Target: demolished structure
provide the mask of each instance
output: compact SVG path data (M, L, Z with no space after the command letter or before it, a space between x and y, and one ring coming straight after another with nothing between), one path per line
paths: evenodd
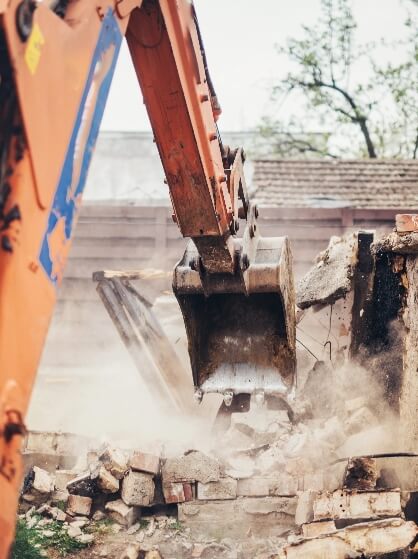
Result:
M21 513L28 522L43 523L34 513L59 522L82 543L97 545L89 527L107 516L125 535L125 549L120 557L248 557L309 558L384 557L393 559L415 556L418 514L416 506L418 489L417 420L418 382L418 216L397 216L397 230L384 239L375 239L371 231L333 239L298 287L298 341L305 356L298 365L298 385L292 408L267 409L262 401L252 402L250 411L229 414L227 429L214 437L210 450L191 449L176 453L163 445L150 449L101 446L92 441L83 441L87 452L79 459L64 435L51 435L45 445L46 434L30 433L26 447L27 474L21 498ZM107 543L107 557L119 557L117 543Z

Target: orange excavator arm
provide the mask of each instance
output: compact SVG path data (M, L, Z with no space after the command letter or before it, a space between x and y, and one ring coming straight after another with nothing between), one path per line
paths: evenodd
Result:
M175 272L174 289L185 317L196 392L220 391L228 395L243 392L242 353L257 355L253 361L263 369L262 379L272 378L266 386L255 383L247 390L286 391L292 387L294 367L294 318L286 310L293 304L288 244L285 239L261 239L256 224L257 210L249 204L243 172L243 152L222 146L216 123L220 110L208 72L204 51L193 5L186 0L0 0L0 559L6 559L13 538L18 495L22 477L19 449L25 432L24 419L66 261L88 171L122 39L126 36L170 190L174 215L182 234L193 239ZM219 343L218 332L234 346L224 348L224 361L232 360L232 369L225 370L203 346L204 338ZM230 342L242 324L252 330L255 308L263 335L254 331ZM240 218L246 221L244 235L240 241L235 238ZM274 291L274 306L267 296ZM262 317L275 309L275 316Z

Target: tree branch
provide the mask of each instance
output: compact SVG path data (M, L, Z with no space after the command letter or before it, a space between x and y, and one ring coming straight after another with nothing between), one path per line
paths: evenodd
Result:
M346 91L334 83L328 83L318 79L314 76L314 82L307 82L299 81L298 85L309 89L324 88L335 91L341 94L353 110L355 116L348 116L351 120L359 125L361 131L365 141L369 157L372 158L377 158L376 152L367 124L367 118L362 113L355 102L352 96ZM338 111L342 113L342 110Z

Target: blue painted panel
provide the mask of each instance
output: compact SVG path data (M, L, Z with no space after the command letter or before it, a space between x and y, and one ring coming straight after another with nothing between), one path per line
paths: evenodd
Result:
M39 259L41 265L50 280L56 285L60 282L64 267L75 220L81 201L81 196L86 182L87 174L97 137L121 44L122 38L116 19L110 9L103 21L97 45L93 57L85 87L71 137L62 171L50 212L46 231L42 241Z

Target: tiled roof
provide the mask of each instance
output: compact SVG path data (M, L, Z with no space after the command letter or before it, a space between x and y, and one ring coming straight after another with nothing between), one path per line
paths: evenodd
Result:
M418 160L291 160L280 159L276 160L254 160L253 195L259 204L264 205L284 207L338 207L367 208L389 208L418 209Z

